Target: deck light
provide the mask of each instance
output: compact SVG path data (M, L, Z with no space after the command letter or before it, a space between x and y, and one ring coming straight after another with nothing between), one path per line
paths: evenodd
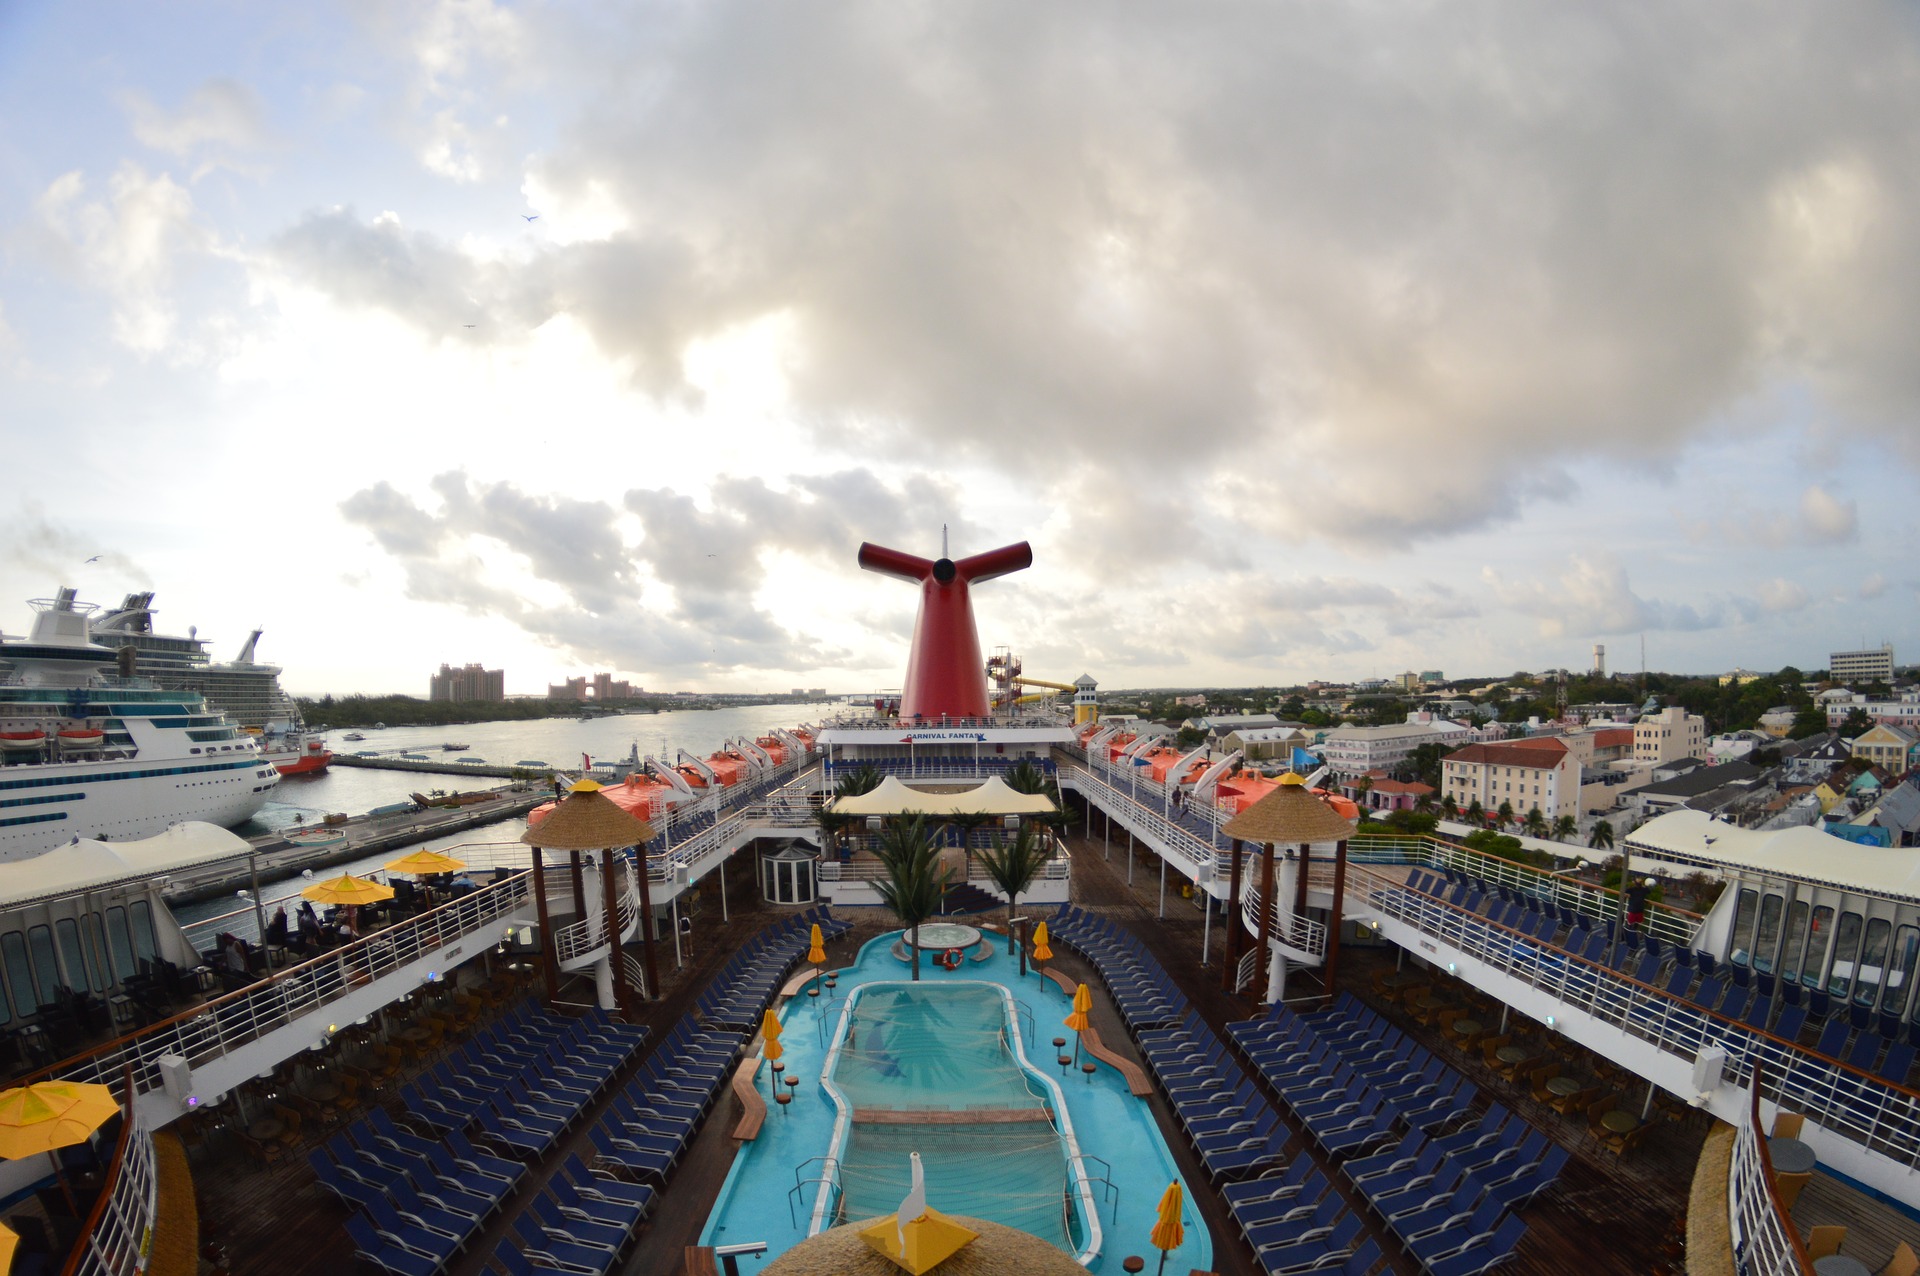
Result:
M200 1100L197 1095L189 1095L186 1100L186 1107L193 1108L199 1106Z
M1545 1024L1550 1029L1554 1029L1556 1022L1554 1015L1548 1015L1545 1020Z
M1457 967L1455 963L1449 961L1447 968L1449 974L1453 974L1457 973Z

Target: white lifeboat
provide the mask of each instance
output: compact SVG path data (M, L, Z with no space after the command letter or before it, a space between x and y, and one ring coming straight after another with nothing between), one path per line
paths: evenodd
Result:
M74 750L87 750L98 749L104 744L104 733L101 729L84 728L82 729L65 729L58 732L58 741L63 748Z
M47 738L45 732L40 730L0 733L0 751L37 751L45 746Z

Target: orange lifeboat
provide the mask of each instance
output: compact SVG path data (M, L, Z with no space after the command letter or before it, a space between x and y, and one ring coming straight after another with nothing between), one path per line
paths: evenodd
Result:
M99 749L104 742L104 733L100 728L62 729L57 734L58 741L63 748L78 750Z
M41 730L0 733L0 751L31 751L41 749L46 744L47 738L46 733Z

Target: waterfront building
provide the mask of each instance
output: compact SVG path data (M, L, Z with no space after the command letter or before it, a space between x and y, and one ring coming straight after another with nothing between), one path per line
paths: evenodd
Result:
M1514 814L1523 816L1536 806L1549 821L1576 811L1582 770L1577 754L1559 737L1536 737L1506 742L1470 745L1447 756L1442 763L1442 796L1451 796L1463 811L1477 800L1485 812L1494 812L1504 803L1510 803Z
M1633 756L1639 762L1657 764L1684 758L1701 756L1705 750L1706 731L1704 719L1677 707L1670 707L1647 716L1633 726Z
M1892 680L1895 663L1894 650L1890 643L1877 648L1848 651L1831 651L1829 661L1829 676L1834 682L1848 683Z
M1472 738L1472 729L1446 719L1415 713L1407 723L1369 727L1342 727L1329 731L1322 742L1322 757L1336 777L1356 777L1376 769L1390 771L1405 764L1416 748L1423 744L1455 745Z
M456 702L501 701L505 699L503 670L487 670L479 663L471 663L457 669L443 663L439 671L430 678L430 700Z

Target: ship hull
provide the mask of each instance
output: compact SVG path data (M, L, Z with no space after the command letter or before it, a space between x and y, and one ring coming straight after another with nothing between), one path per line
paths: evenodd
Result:
M190 759L95 761L0 769L0 799L33 798L32 805L6 808L0 815L0 862L29 858L78 838L123 840L153 836L182 821L203 821L231 828L251 818L268 800L281 776L272 765L257 756L213 762Z
M331 752L309 753L285 759L269 758L281 776L295 776L324 772L332 761L333 756Z

